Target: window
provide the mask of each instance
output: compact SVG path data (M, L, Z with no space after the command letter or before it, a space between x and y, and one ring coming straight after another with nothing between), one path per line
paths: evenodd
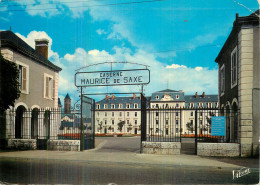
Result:
M166 103L165 108L168 108L168 104L167 105Z
M130 104L126 104L126 108L129 109L130 108Z
M123 108L123 104L119 104L119 109L122 109Z
M159 112L156 112L156 117L160 116L159 115Z
M191 116L193 116L193 112L191 112Z
M44 76L44 98L54 98L55 92L55 84L52 76L49 75L45 73Z
M208 108L212 108L212 103L207 103L208 105L207 104Z
M114 120L112 120L112 125L114 125Z
M17 62L19 73L19 88L21 91L21 93L29 94L29 66L24 64L17 61L16 64Z
M121 113L120 111L119 116L122 117L122 112Z
M115 104L111 104L111 109L115 109Z
M202 120L200 120L200 125L202 125Z
M176 116L178 116L178 112L176 112Z
M166 135L168 135L168 128L166 128Z
M203 108L201 107L203 107L203 103L201 101L199 104L199 107Z
M127 116L129 117L129 112L127 112Z
M178 133L178 128L176 128L176 133Z
M237 47L232 51L231 56L231 88L232 88L237 85Z
M156 125L160 124L159 123L159 120L156 120Z
M127 124L129 124L129 120L127 120Z
M157 96L156 94L155 99L158 100L159 98L158 94Z
M168 125L168 120L166 120L166 125Z
M189 104L190 108L194 108L194 103L191 103Z
M114 112L112 112L112 117L114 117Z
M107 112L105 112L105 116L107 116Z
M220 85L219 90L220 88L220 94L221 96L224 95L225 89L225 66L224 65L220 68L219 77L220 77L219 82L220 80Z
M176 95L176 99L179 99L179 95Z
M176 105L177 109L179 106L178 102Z
M156 127L156 133L160 132L159 131L158 127L157 129Z
M176 125L178 125L179 121L180 120L176 120Z
M134 104L134 108L138 108L138 104Z
M106 104L104 104L104 109L107 109L108 107L108 105Z
M191 125L193 125L193 120L191 120Z
M200 116L202 116L202 112L200 112Z
M159 108L159 106L160 105L156 104L156 108Z
M135 125L137 125L137 120L135 120Z
M137 117L137 112L135 112L135 117Z
M104 120L104 124L106 125L107 124L107 120Z
M114 128L112 128L112 132L114 132Z
M100 104L97 104L96 107L98 109L100 109Z

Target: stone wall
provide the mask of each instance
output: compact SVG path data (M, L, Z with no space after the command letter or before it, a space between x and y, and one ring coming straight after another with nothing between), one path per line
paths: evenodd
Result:
M197 155L200 156L217 156L230 157L234 157L239 156L240 152L239 150L240 144L234 143L198 143L197 146Z
M37 148L36 143L36 139L8 139L7 142L7 148L10 149L26 150L36 150Z
M48 145L48 150L61 151L80 151L80 140L48 140L47 147Z
M142 142L142 153L147 154L167 155L178 155L180 154L181 144L180 142Z

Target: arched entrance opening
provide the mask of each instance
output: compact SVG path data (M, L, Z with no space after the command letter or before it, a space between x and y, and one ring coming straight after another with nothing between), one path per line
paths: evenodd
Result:
M232 106L232 111L233 109L232 113L233 121L233 130L232 139L235 141L233 142L237 142L238 136L238 123L239 125L238 120L238 106L236 102L234 102Z
M228 104L226 107L226 142L230 142L230 130L231 132L230 123L230 117L231 119L230 114L230 108Z
M26 110L24 106L20 105L21 106L17 107L16 111L15 122L15 138L17 139L21 139L22 137L22 129L24 120L23 118L25 110Z
M45 133L46 139L49 139L50 135L50 115L51 113L48 109L46 112L45 110L44 117L44 124L43 122Z
M34 139L38 138L38 123L39 109L35 108L32 110L31 119L31 138Z

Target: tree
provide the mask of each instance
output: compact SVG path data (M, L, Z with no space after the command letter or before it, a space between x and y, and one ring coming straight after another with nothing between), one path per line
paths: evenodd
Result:
M122 129L125 124L125 121L120 121L118 124L118 131L119 129L121 133L122 131Z
M5 60L1 54L0 55L0 114L2 114L5 110L9 108L9 106L14 106L14 101L20 97L19 82L19 71L15 63Z
M193 125L191 122L190 123L189 121L186 125L188 130L192 132L193 132L193 128L194 130Z
M103 122L102 121L98 123L99 129L99 131L101 131Z

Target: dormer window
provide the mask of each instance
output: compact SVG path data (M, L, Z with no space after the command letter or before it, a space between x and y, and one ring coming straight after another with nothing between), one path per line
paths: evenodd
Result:
M212 108L212 103L208 103L207 107L208 105L208 108Z
M98 109L100 109L100 104L97 104L96 107Z
M176 99L179 99L179 95L176 95Z
M138 109L138 104L136 102L134 105L135 110L137 107Z
M106 104L104 104L104 109L107 109L108 107L108 105Z
M129 109L130 109L130 104L128 104L130 103L126 104L126 108Z
M155 97L156 100L159 100L159 96L157 94Z
M191 103L189 104L190 108L194 108L194 103Z
M111 104L111 109L115 109L115 104Z
M201 101L199 104L200 109L201 108L203 107L203 103Z
M123 104L119 104L119 109L122 109L123 108Z

